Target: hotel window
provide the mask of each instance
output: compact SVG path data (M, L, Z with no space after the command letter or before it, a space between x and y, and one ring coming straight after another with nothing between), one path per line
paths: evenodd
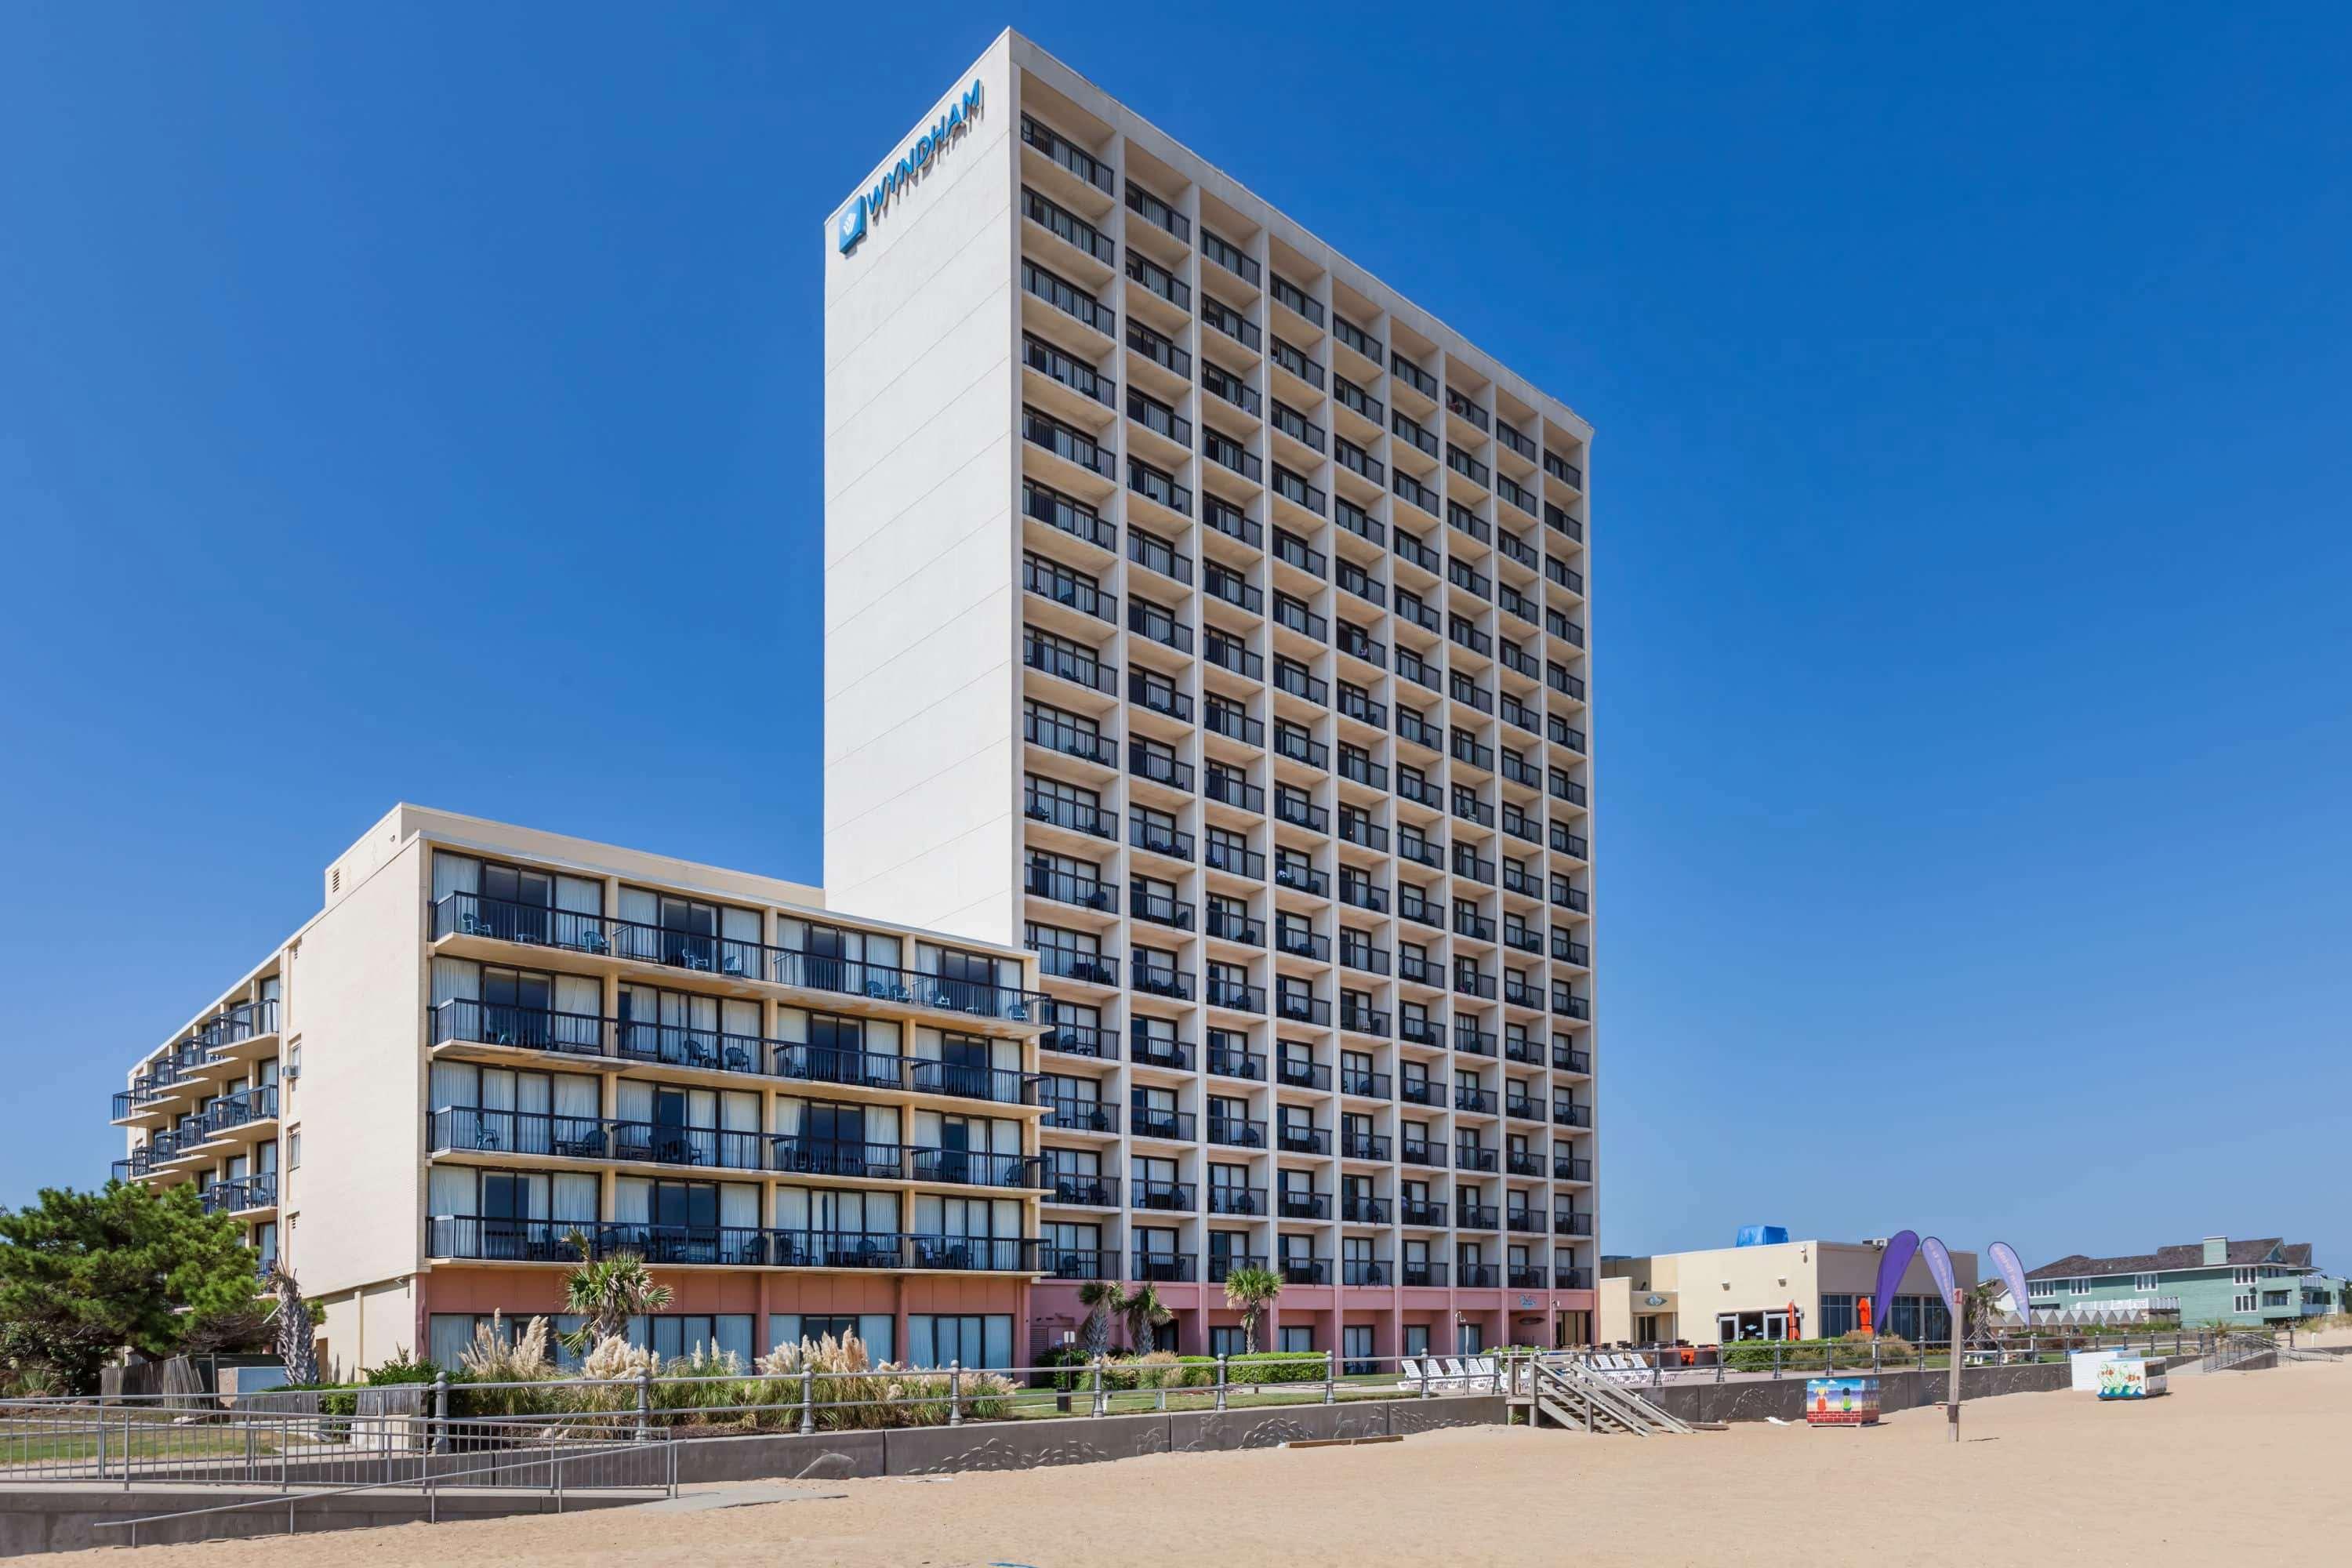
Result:
M892 1314L838 1314L833 1315L772 1313L769 1318L769 1348L820 1341L829 1335L838 1341L854 1336L865 1345L870 1365L894 1359L896 1322Z
M2140 1274L2135 1276L2134 1289L2143 1293L2151 1293L2159 1289L2159 1277L2155 1274Z
M908 1361L916 1366L942 1367L953 1362L968 1368L1008 1369L1015 1364L1013 1356L1013 1317L1008 1314L908 1314Z
M1312 1326L1285 1326L1281 1331L1281 1350L1286 1354L1311 1354L1316 1349Z
M1834 1339L1855 1330L1857 1326L1856 1297L1852 1294L1823 1294L1820 1300L1820 1316L1819 1337Z
M1245 1353L1244 1339L1241 1329L1236 1326L1213 1326L1210 1330L1210 1352L1213 1355L1234 1357Z

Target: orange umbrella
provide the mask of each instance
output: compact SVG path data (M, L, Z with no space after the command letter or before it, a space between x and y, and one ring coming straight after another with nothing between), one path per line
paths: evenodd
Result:
M1788 1322L1788 1338L1793 1341L1801 1339L1801 1315L1797 1306L1792 1300L1787 1304Z
M1861 1331L1866 1334L1874 1333L1872 1320L1872 1304L1871 1298L1864 1296L1858 1299L1859 1324Z

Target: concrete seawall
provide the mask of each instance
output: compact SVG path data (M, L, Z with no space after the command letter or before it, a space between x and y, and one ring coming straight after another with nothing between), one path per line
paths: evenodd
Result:
M1683 1420L1712 1422L1757 1421L1773 1417L1792 1421L1802 1418L1806 1375L1794 1373L1783 1378L1670 1384L1658 1388L1638 1387L1643 1395ZM2070 1367L2059 1362L2023 1365L1972 1367L1962 1370L1964 1401L2019 1393L2056 1391L2070 1386ZM1890 1414L1943 1402L1948 1390L1948 1373L1934 1370L1879 1373L1882 1411Z

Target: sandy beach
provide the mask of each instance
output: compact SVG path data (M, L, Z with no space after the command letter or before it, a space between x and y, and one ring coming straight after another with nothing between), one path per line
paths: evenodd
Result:
M2224 1562L2256 1539L2283 1561L2332 1560L2352 1529L2352 1366L2298 1363L2263 1373L2179 1375L2168 1397L2126 1406L2071 1394L2017 1394L1970 1405L1956 1447L1937 1409L1905 1412L1874 1431L1751 1426L1684 1437L1637 1439L1494 1428L1438 1433L1388 1446L1150 1458L1116 1464L939 1479L824 1483L845 1497L683 1514L622 1511L68 1555L65 1560L266 1568L341 1560L391 1568L467 1560L505 1563L708 1564L986 1565L1052 1568L1171 1563L1465 1564L1585 1561L1644 1564L1976 1564L1996 1548L2149 1564Z

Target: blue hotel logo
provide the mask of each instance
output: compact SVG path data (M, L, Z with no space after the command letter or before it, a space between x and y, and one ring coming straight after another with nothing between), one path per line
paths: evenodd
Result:
M960 100L956 100L871 187L841 211L836 223L837 251L846 256L866 237L870 219L879 219L892 198L913 185L929 170L951 142L962 136L982 111L982 85L976 79Z

